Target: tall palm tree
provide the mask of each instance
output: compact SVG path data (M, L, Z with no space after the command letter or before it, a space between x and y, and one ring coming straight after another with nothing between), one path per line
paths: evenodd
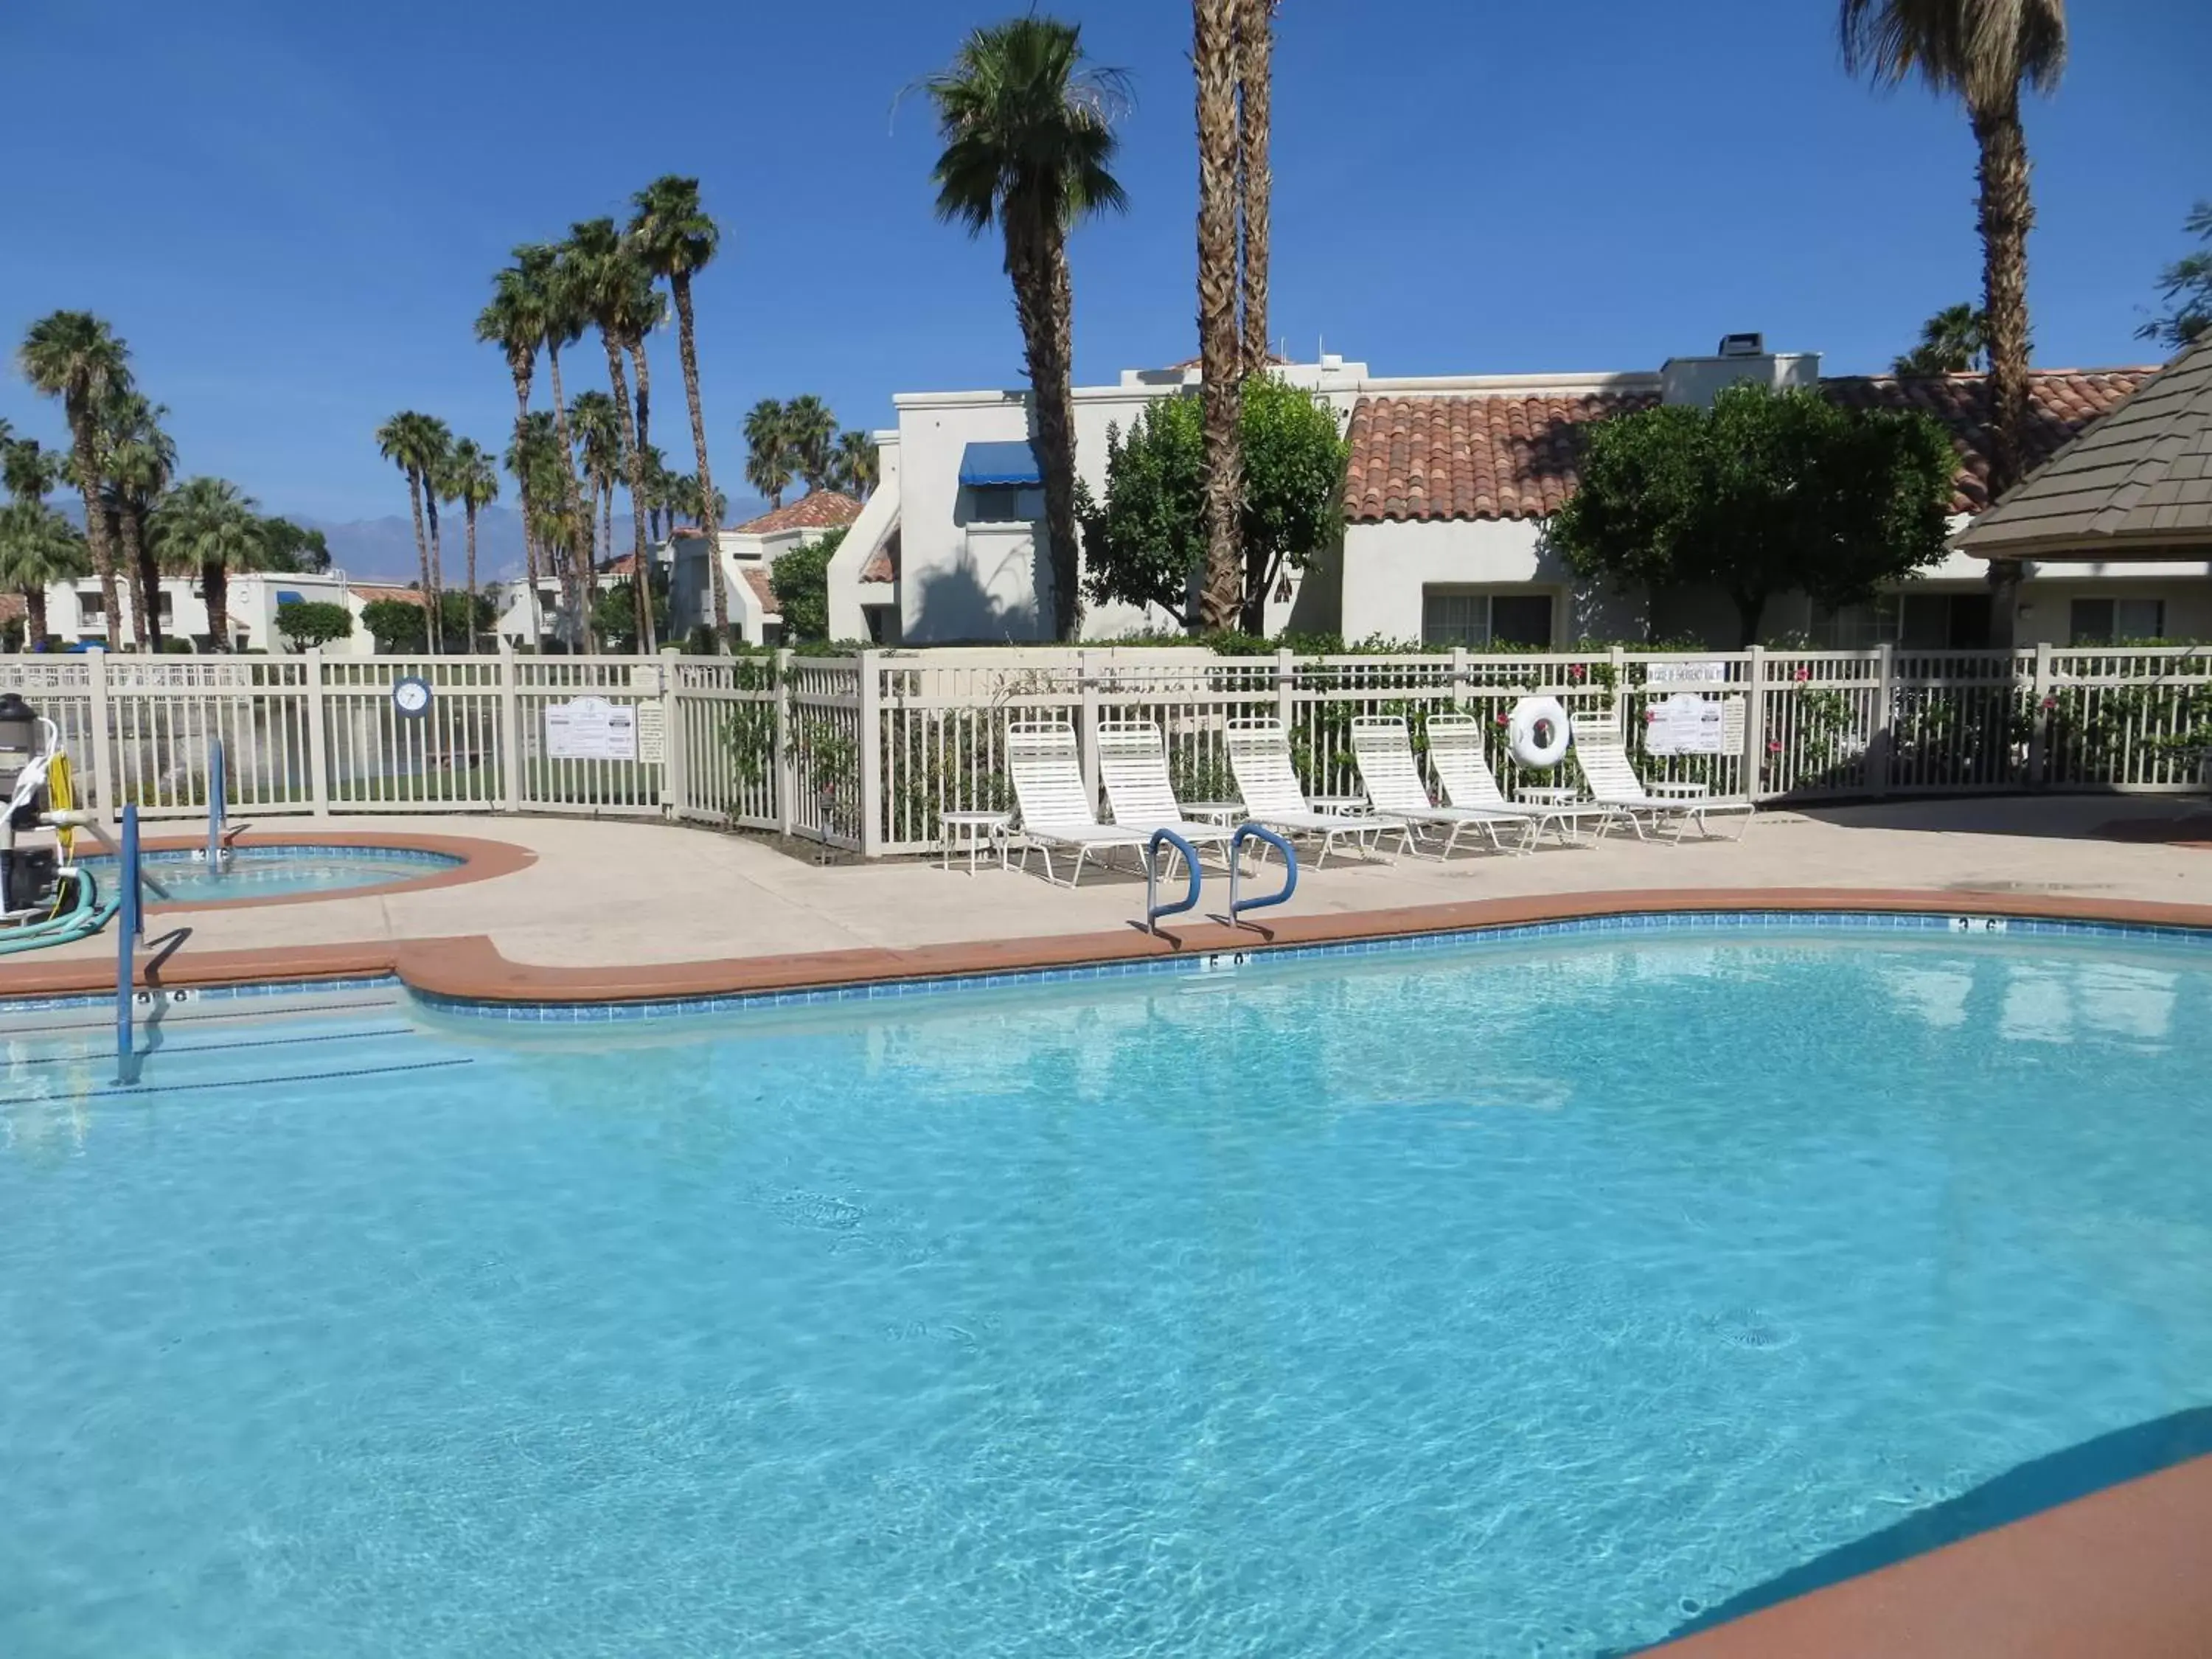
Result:
M1241 0L1194 0L1193 60L1196 80L1199 182L1197 273L1204 469L1205 559L1199 609L1202 625L1212 629L1234 627L1241 616L1243 575L1240 545L1242 477L1238 424L1243 349L1237 319L1238 289L1236 191L1237 163L1236 32Z
M103 503L118 531L122 558L132 575L135 639L140 649L159 652L163 644L160 615L160 574L150 536L150 515L174 473L178 456L174 441L160 423L168 411L135 392L125 392L106 399L102 410Z
M784 435L792 466L811 490L826 488L831 475L837 427L833 413L817 395L807 393L795 397L783 406Z
M771 507L780 507L782 490L789 485L792 476L784 404L775 398L764 398L757 401L748 413L741 430L749 447L745 474L748 483L770 500Z
M615 484L625 467L622 428L613 398L604 392L586 389L571 403L568 422L579 444L579 458L585 477L591 484L594 526L600 526L593 562L598 565L612 560L611 523Z
M152 530L158 556L169 568L199 572L213 648L220 653L230 650L228 584L230 573L260 568L265 562L265 540L257 504L228 481L203 477L187 479L163 498L153 514Z
M1238 192L1241 232L1243 368L1246 375L1264 371L1269 358L1267 341L1271 212L1272 31L1279 0L1239 0L1237 46L1238 94Z
M1919 344L1911 351L1893 359L1893 372L1900 376L1930 376L1968 372L1986 363L1986 330L1982 313L1970 304L1962 303L1946 307L1923 323Z
M496 500L499 493L498 477L491 455L472 440L463 438L454 442L441 478L441 492L447 501L459 501L465 512L466 542L466 592L465 652L475 653L477 622L477 516L481 508Z
M0 453L0 481L15 501L41 503L60 482L63 459L59 452L43 448L33 438L10 441Z
M120 647L118 592L114 554L99 500L101 481L97 458L97 410L110 391L129 385L128 349L106 322L87 312L56 311L30 325L19 353L19 363L27 380L41 394L61 398L70 432L90 556L100 579L105 610L106 644L112 651Z
M2023 446L2030 417L2026 241L2033 217L2021 101L2022 82L2045 93L2055 88L2066 64L2067 34L2064 0L1840 0L1839 25L1845 70L1893 86L1917 75L1936 94L1957 96L1965 106L1979 151L1978 222L1984 252L1984 313L1987 323L1991 428L1990 498L1994 501L2017 483L2024 468Z
M427 639L434 653L438 647L431 542L425 527L425 495L435 494L430 482L437 476L450 445L450 434L442 420L411 410L395 415L377 429L375 436L380 454L400 470L408 481L418 555L419 586L426 609ZM434 515L434 500L429 508Z
M647 269L669 283L677 319L680 358L694 441L697 500L718 499L712 481L698 377L691 281L714 258L720 244L720 228L701 206L697 179L667 174L636 193L629 234ZM728 636L728 600L718 546L710 545L708 561L713 624L718 643Z
M26 648L40 650L49 634L46 593L50 585L79 580L92 568L85 538L66 519L40 500L19 498L0 509L0 587L21 594L26 605Z
M552 414L537 410L522 416L503 458L503 465L515 481L524 520L526 574L533 586L541 575L540 547L532 531L535 513L541 504L560 507L566 500L555 471L559 466L557 432ZM548 574L553 573L550 564L541 567Z
M635 561L632 575L635 590L641 653L650 654L654 648L648 577L650 555L647 545L642 467L623 362L624 350L641 338L658 313L659 302L652 276L622 237L611 217L574 223L562 256L574 274L577 295L599 331L606 354L610 382L617 408L632 507Z
M564 246L539 244L516 248L518 267L541 292L554 421L559 442L562 509L573 526L559 545L570 562L561 568L569 597L570 648L582 646L592 577L589 567L591 535L574 464L574 444L567 425L567 409L560 368L559 350L580 339L590 319L580 280L580 272Z
M1075 520L1075 458L1072 375L1072 281L1065 243L1069 227L1093 213L1126 208L1127 194L1109 170L1118 143L1111 123L1129 101L1127 74L1087 63L1078 26L1034 13L970 33L950 67L924 82L934 106L943 149L933 173L938 217L980 236L995 224L1000 228L1032 391L1032 415L1043 481L1052 572L1054 632L1061 639L1075 636L1080 563Z
M880 477L880 462L877 441L864 429L848 429L839 434L833 459L833 485L862 500L872 491Z

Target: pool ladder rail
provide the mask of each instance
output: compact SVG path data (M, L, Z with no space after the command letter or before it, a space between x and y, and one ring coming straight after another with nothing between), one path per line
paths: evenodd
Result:
M1297 882L1297 860L1291 842L1279 833L1249 821L1239 826L1232 836L1228 857L1230 888L1229 921L1237 927L1243 912L1282 904L1294 895ZM1164 827L1154 831L1146 845L1146 931L1157 936L1161 917L1194 911L1201 899L1202 875L1195 849L1185 837ZM1262 861L1268 847L1281 852L1286 871L1282 886L1275 892L1249 897L1240 896L1243 848L1251 840L1261 843ZM1180 854L1187 877L1187 889L1181 898L1164 904L1159 900L1160 850L1165 845Z

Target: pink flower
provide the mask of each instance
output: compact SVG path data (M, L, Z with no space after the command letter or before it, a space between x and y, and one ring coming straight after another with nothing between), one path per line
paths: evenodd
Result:
M2055 711L2058 705L2057 698L2048 696L2042 700L2041 706L2042 709L2046 712Z
M1770 754L1778 754L1783 751L1784 744L1778 740L1769 740L1767 746Z
M1659 711L1655 708L1648 708L1644 711L1644 717L1647 724L1655 722L1659 718Z
M1496 716L1496 724L1502 727L1508 726L1510 722L1510 717L1508 714L1502 712Z
M1582 665L1577 664L1571 665L1568 671L1568 678L1571 680L1579 681L1586 678L1586 668Z
M1802 682L1808 681L1811 678L1809 666L1801 665L1796 671L1793 678L1796 681Z

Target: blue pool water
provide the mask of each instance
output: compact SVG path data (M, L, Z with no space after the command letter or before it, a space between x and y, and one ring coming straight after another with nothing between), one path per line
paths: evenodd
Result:
M177 849L143 854L149 872L176 902L206 902L348 891L411 880L464 862L459 857L425 849L345 848L301 844L234 848L220 871L211 871L203 854ZM114 859L99 854L84 860L104 890L113 881Z
M2090 944L1696 935L1316 964L541 1033L386 1007L239 1021L172 1009L140 1093L112 1094L96 1008L54 1016L79 1028L7 1039L0 1174L0 1653L33 1655L1597 1655L1651 1640L1820 1556L2087 1440L2212 1402L2212 952Z

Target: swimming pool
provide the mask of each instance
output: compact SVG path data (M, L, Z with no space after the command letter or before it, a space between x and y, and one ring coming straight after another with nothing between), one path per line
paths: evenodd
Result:
M300 1653L1575 1654L1623 1650L2037 1459L2211 1402L2212 951L2092 941L1712 933L1467 948L564 1030L428 1016L385 993L331 1013L234 1021L214 1001L169 1010L142 1093L112 1095L96 1007L49 1016L82 1029L11 1039L0 1134L0 1651Z
M460 857L428 849L303 844L236 845L220 872L210 870L202 850L166 849L141 854L149 874L167 890L171 902L209 903L339 893L410 881L464 864ZM112 883L115 860L103 854L83 860L105 890ZM149 895L149 902L163 902Z

